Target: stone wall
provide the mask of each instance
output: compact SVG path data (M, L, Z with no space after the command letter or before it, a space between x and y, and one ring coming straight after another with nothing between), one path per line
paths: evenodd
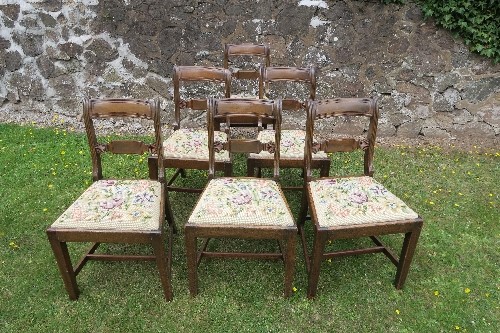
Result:
M381 113L379 136L445 138L480 138L497 142L500 137L500 67L487 59L471 54L460 40L455 40L450 33L425 20L419 8L411 2L405 6L383 5L380 1L232 0L15 0L0 0L0 121L31 122L50 125L56 118L71 127L82 127L77 118L81 111L81 100L84 96L107 97L162 98L165 122L169 121L172 112L171 99L172 88L170 76L174 64L222 66L223 47L225 43L264 43L271 46L272 65L299 66L315 66L318 71L318 98L374 95L380 97Z

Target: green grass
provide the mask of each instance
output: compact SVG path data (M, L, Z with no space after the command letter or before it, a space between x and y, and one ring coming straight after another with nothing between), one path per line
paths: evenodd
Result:
M199 266L200 294L194 298L189 298L182 226L197 198L192 194L173 194L171 200L180 231L174 238L173 282L174 300L168 304L164 301L156 269L153 263L113 263L91 262L78 277L81 294L78 301L69 301L44 231L90 183L90 157L84 135L59 129L41 129L2 124L0 131L0 332L342 332L499 332L499 239L500 153L444 151L438 147L414 148L405 147L377 148L375 177L422 215L425 223L405 287L397 291L392 284L396 268L382 254L343 258L323 263L317 298L312 301L305 298L307 279L301 250L298 255L294 285L298 290L288 300L281 297L283 266L278 262L233 260L206 260ZM136 156L132 161L120 159L113 162L114 169L123 175L125 166L132 164L132 175L146 176L146 160ZM334 156L332 169L348 173L361 166L341 155ZM203 186L206 175L190 173L185 182ZM298 213L300 197L290 192L287 196L294 214ZM245 243L239 247L247 249L270 246L265 242ZM400 237L390 236L385 241L396 246L402 243ZM283 178L286 183L299 176L284 170ZM332 245L343 247L356 243L347 241ZM241 173L243 168L241 160L235 168ZM228 246L228 242L216 242L216 246ZM71 246L70 250L78 250L81 246Z

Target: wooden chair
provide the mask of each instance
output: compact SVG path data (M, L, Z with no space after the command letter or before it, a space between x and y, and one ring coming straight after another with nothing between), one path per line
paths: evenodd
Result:
M105 153L124 154L143 154L147 152L158 154L161 162L162 148L159 108L159 102L125 99L86 99L84 103L83 114L92 160L92 173L93 183L46 231L63 280L70 299L74 300L78 298L79 294L76 278L85 264L90 260L150 260L155 261L159 272L165 299L169 301L172 299L171 275L172 241L172 227L165 234L164 229L165 211L169 204L166 199L164 187L164 171L163 164L159 162L158 173L158 180L132 179L103 179L101 155ZM153 143L130 140L114 140L106 143L98 142L94 127L94 119L107 118L150 119L154 123L155 139ZM151 245L155 255L116 255L95 253L101 243L142 243ZM92 242L93 244L77 265L73 268L68 250L67 242ZM168 249L165 253L165 240L168 240Z
M312 102L309 108L306 130L306 185L298 224L303 246L308 274L308 297L312 298L316 295L321 263L323 259L352 255L382 252L397 266L395 285L397 289L402 288L408 273L423 223L422 218L412 210L400 199L387 190L384 186L372 178L374 172L373 165L373 158L379 112L375 98L342 98L340 99L329 99ZM364 150L364 175L352 177L323 178L313 179L311 169L312 154L317 151L332 153L353 151L359 149ZM358 139L354 137L327 139L313 143L313 135L316 123L324 118L337 119L340 117L359 119L367 119L369 123L366 139ZM366 237L370 237L374 243L375 247L325 253L325 244L330 240ZM379 235L403 233L405 235L399 258L379 239ZM307 252L304 227L308 206L313 226L314 239L311 258Z
M166 184L167 191L200 193L203 189L175 186L174 182L179 175L186 177L185 169L208 170L208 134L206 125L201 128L181 128L181 111L186 114L188 110L207 111L207 94L219 95L219 97L229 97L230 91L231 73L226 69L213 67L195 66L175 66L173 72L174 98L174 131L165 141L163 145L164 167L177 169ZM215 170L223 170L228 177L231 173L231 162L227 153L216 154ZM199 93L196 89L206 88L204 93L195 97L187 98L181 98L181 89L185 85L196 85L191 94ZM157 168L157 158L153 155L149 160L150 172L153 178ZM215 135L220 140L225 141L225 133L217 131Z
M209 131L210 156L209 181L185 226L185 236L190 292L193 297L198 292L197 267L203 257L279 259L284 261L285 274L284 295L289 296L291 292L295 261L295 244L297 229L292 215L277 181L279 173L279 128L281 112L281 100L232 99L218 100L212 99L209 103L209 110L212 116ZM237 152L244 153L265 150L274 152L274 179L269 179L246 177L215 177L214 156L219 149L227 149L232 153ZM230 133L232 117L238 119L242 117L257 118L257 122L261 124L266 119L272 119L277 129L275 139L276 144L262 143L254 139L234 139L228 132L228 141L224 143L214 140L214 121L224 119L227 129ZM209 238L270 239L278 239L280 252L275 253L217 252L208 250L208 242ZM199 238L206 240L199 250L197 241Z
M299 116L305 120L308 101L315 99L316 87L316 79L314 67L305 68L289 67L261 67L261 74L262 80L260 81L261 89L266 91L265 95L273 98L277 95L282 95L283 101L283 111L289 111L293 117L293 121L297 123ZM281 136L280 159L280 168L295 168L304 169L304 152L306 131L301 129L281 129ZM257 167L259 176L261 176L261 168L273 168L273 156L264 151L258 154L250 154L247 163L247 176L253 176ZM328 176L330 167L330 160L326 153L319 152L313 155L312 168L321 170L321 176L324 177ZM290 98L287 89L293 83L301 84L307 88L308 92L308 96L302 99ZM273 141L274 131L268 130L260 132L259 140L266 142ZM275 92L271 91L271 87L282 83L279 87L282 91ZM292 187L287 188L303 190L303 186Z
M233 78L231 92L231 97L238 98L264 98L264 93L262 87L259 83L260 79L260 72L259 68L263 66L267 67L270 66L270 48L262 44L255 44L246 43L242 44L225 44L223 67L231 70ZM254 91L249 93L248 89L253 86ZM239 83L238 89L234 88ZM235 93L236 89L239 92ZM253 82L253 84L247 84Z

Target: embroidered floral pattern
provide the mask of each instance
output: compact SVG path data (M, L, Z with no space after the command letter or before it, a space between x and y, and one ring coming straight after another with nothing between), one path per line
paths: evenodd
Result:
M299 130L281 130L280 159L304 159L305 139L305 131ZM274 130L264 130L259 133L258 138L261 142L274 142L275 136ZM258 154L249 154L253 158L261 158L266 159L273 158L273 155L265 151ZM313 154L313 158L327 158L327 156L324 152L320 151L320 152Z
M100 180L92 184L54 223L51 227L58 228L104 229L153 230L159 227L161 192L161 185L158 181L144 180Z
M311 193L316 211L316 215L320 226L330 226L349 225L367 223L386 222L399 220L414 219L419 215L412 210L400 199L387 190L384 186L375 181L372 177L366 177L338 178L320 179L309 183L309 192Z
M187 129L180 129L173 132L171 136L164 141L164 158L177 158L190 159L207 160L209 159L208 138L208 132L203 129L194 129L191 128ZM229 153L226 151L222 151L215 154L215 159L219 161L229 161ZM227 141L227 135L223 132L215 131L214 137L214 141L219 141L223 142Z
M243 178L218 178L210 181L201 196L187 223L206 224L226 224L233 223L253 225L294 226L294 221L277 183L271 180L265 179Z

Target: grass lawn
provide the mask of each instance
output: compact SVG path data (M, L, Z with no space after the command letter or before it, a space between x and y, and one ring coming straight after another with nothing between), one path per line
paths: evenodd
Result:
M317 298L309 301L305 295L307 280L302 252L299 247L294 285L296 290L290 299L282 298L283 268L278 261L204 260L199 268L199 296L189 298L183 233L182 228L197 198L194 194L172 194L171 201L180 231L174 238L173 276L174 300L168 304L164 300L155 265L150 262L90 262L78 276L81 293L78 302L69 300L44 231L90 183L90 159L85 135L55 128L44 129L0 123L0 332L302 332L500 332L499 290L500 286L499 240L500 236L500 152L460 151L444 150L436 146L377 148L375 156L375 177L401 198L424 218L424 226L406 284L401 291L392 286L396 268L381 254L341 258L323 264ZM126 174L125 168L131 166L129 174L145 177L147 170L146 159L138 156L132 160L117 159L108 173ZM340 154L333 157L332 174L351 171L351 166L361 168L361 160L357 163ZM184 181L201 187L206 180L205 173L190 173ZM294 192L286 194L294 214L298 213L300 197ZM243 249L272 246L264 242L234 244ZM283 170L283 182L292 182L299 174ZM391 236L383 239L395 246L401 245L401 237ZM235 172L242 175L243 163L239 159ZM329 245L343 247L356 243L347 241ZM229 242L214 242L214 246L230 246ZM80 250L82 246L74 245L69 250Z

